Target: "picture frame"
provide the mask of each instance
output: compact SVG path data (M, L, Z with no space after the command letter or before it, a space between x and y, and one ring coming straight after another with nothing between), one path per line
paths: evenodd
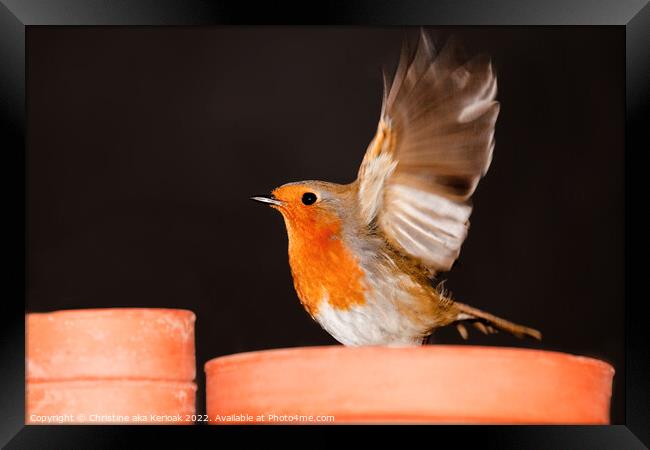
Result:
M0 106L4 129L1 146L10 157L7 166L17 175L20 194L17 209L10 221L14 238L25 243L25 153L27 130L27 94L24 81L29 74L25 56L27 29L34 26L187 26L278 24L289 25L487 25L540 26L589 25L625 27L626 37L626 135L625 204L626 312L625 425L597 426L537 426L437 427L434 432L424 427L373 428L372 433L380 439L387 434L399 433L426 439L434 435L436 439L467 443L474 442L488 448L641 448L650 445L650 388L650 360L647 349L648 333L643 312L644 296L631 294L634 254L640 252L640 245L631 242L631 214L631 181L640 167L639 158L650 146L647 128L650 70L650 7L646 1L603 2L586 0L547 4L531 1L495 0L487 2L469 0L432 2L417 0L390 3L357 0L301 5L256 5L223 1L205 2L199 0L108 2L97 0L1 0L0 5L0 94L4 100ZM24 426L25 361L24 356L24 309L14 296L4 301L2 340L3 394L0 398L0 406L4 419L0 425L0 443L8 448L51 448L84 447L109 442L113 445L126 445L134 439L211 439L214 433L232 433L231 437L245 441L244 431L253 427L241 427L225 430L220 427L158 427L76 426ZM291 430L306 439L335 440L339 427L307 427ZM23 248L17 251L11 264L18 269L10 281L24 297L25 253ZM261 427L254 430L264 436L277 434L278 427ZM355 430L346 427L345 433Z

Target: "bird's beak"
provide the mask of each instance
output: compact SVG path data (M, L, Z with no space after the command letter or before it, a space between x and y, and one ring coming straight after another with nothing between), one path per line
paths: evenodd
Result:
M261 195L250 197L251 201L252 200L277 206L282 206L283 202L277 199L271 194L272 195Z

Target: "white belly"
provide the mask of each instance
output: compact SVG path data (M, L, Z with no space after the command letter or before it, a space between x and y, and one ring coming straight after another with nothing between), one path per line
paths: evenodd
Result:
M410 298L407 291L400 290L395 282L389 283L383 280L375 280L368 291L366 297L366 302L361 305L355 305L348 309L337 309L331 306L325 297L320 303L319 309L315 317L319 324L338 341L345 345L352 346L376 345L397 346L419 346L432 329L434 321L421 318L414 320L412 315L403 313L409 308L409 303L416 300Z

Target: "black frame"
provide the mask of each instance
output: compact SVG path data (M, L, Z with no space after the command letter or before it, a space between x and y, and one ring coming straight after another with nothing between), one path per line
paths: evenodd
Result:
M626 152L625 247L626 261L632 256L630 183L633 170L638 170L633 161L650 148L650 134L643 120L649 118L650 78L650 6L642 1L603 2L596 0L576 0L561 2L536 2L532 0L462 0L380 2L369 0L349 0L298 7L274 4L258 5L221 1L209 2L198 0L137 0L108 2L99 0L0 0L0 112L3 129L1 147L10 159L6 167L24 180L26 141L26 27L40 25L212 25L291 24L440 25L610 25L626 27ZM626 265L626 425L599 426L455 427L437 427L432 445L451 438L455 444L475 442L484 448L643 448L650 443L650 388L650 355L647 345L648 332L643 315L643 296L631 296L631 264ZM60 448L98 446L94 441L99 439L112 447L131 443L135 437L169 437L189 434L201 438L209 438L223 427L134 427L90 426L65 427L24 425L24 334L24 310L17 301L4 300L6 314L2 314L2 378L3 394L0 398L0 444L13 448ZM13 236L21 236L25 245L25 189L15 216L22 219L9 221L13 226ZM314 442L315 432L319 439L327 438L336 427L297 427L295 432L304 434L305 442ZM17 270L25 276L25 247L12 258L10 267L17 267L16 260L24 264ZM403 427L373 428L372 434L381 438L390 430L404 431ZM24 296L25 280L16 274L10 280ZM414 438L413 433L428 433L423 438L434 436L426 427L408 429L408 438ZM244 427L234 427L229 430L242 440ZM278 427L258 427L259 432L270 433Z

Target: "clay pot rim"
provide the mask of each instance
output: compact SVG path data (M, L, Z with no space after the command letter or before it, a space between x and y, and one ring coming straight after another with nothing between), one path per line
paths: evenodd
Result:
M556 358L569 360L575 363L594 366L604 370L609 370L613 376L615 372L615 368L607 362L596 358L557 351L514 347L467 345L430 345L418 347L399 347L377 346L348 347L340 345L330 345L326 346L308 346L249 351L216 357L209 360L204 364L204 373L225 370L236 365L251 363L258 361L279 360L287 356L291 357L306 351L312 353L328 352L353 354L357 352L388 351L399 353L406 352L427 352L434 353L440 351L460 350L465 353L479 352L483 354L490 353L508 354L512 355L517 354L531 356L535 354L540 356L551 354Z
M197 385L195 381L173 380L167 380L127 378L108 378L92 379L41 380L26 380L26 389L33 385L38 386L50 386L54 387L58 386L67 387L72 385L77 386L89 387L98 386L106 386L108 387L116 385L161 386L181 386L185 388L190 388L197 392Z
M75 316L80 316L92 314L96 315L109 314L117 312L130 313L146 313L150 312L154 313L167 312L174 312L187 313L192 321L196 321L196 315L192 310L180 308L159 308L155 307L151 308L147 307L107 307L105 308L88 308L66 309L43 312L27 312L26 316L34 317L48 315L58 315L62 316L66 315Z

